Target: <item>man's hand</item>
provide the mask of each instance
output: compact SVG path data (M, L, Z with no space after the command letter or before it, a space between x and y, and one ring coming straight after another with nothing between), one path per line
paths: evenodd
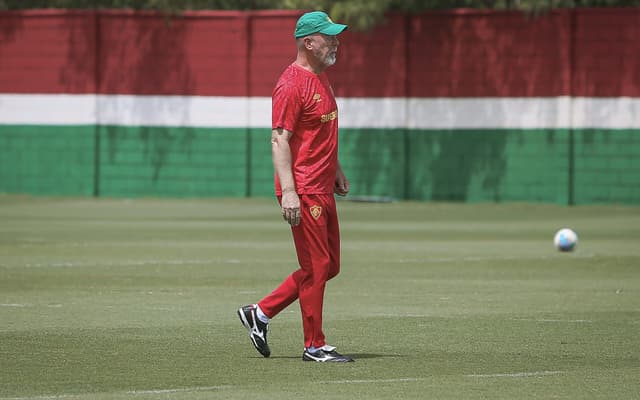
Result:
M334 185L334 193L340 196L345 196L348 194L350 187L349 181L348 181L341 168L338 168Z
M292 226L296 226L300 223L301 219L300 200L297 194L294 190L287 190L282 192L282 197L281 201L282 213L283 219L288 222Z

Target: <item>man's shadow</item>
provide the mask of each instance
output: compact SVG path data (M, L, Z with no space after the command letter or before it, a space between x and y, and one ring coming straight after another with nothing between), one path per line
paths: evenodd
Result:
M366 359L387 358L396 358L403 357L403 355L397 354L387 354L365 353L348 353L347 355L351 357L356 361L360 359ZM269 356L269 358L276 359L301 359L301 356L281 355ZM265 357L255 356L251 358L263 358Z

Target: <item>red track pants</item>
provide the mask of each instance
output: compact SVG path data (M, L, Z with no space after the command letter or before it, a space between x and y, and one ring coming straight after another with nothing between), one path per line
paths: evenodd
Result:
M306 348L313 347L319 348L326 344L322 326L323 301L326 282L338 274L340 267L340 245L339 228L334 195L300 195L302 219L299 225L292 228L293 237L300 268L287 277L274 291L258 303L263 312L270 318L274 317L294 301L299 298L302 317L304 336L304 344Z

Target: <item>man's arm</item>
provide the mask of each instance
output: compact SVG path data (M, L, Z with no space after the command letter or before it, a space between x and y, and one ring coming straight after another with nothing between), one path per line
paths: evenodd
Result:
M301 219L300 206L300 201L296 191L292 168L291 151L289 145L289 140L292 133L282 128L272 130L271 142L272 146L272 159L275 171L279 180L282 192L282 197L281 204L283 217L291 226L295 226L299 224Z

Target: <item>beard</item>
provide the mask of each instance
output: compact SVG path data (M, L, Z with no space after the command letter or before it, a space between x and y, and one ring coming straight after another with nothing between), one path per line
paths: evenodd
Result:
M324 59L324 64L328 67L334 65L337 59L337 54L334 52L329 52Z
M321 48L314 51L315 58L322 61L326 68L335 64L337 58L337 54L335 50L327 52L327 54L323 57Z

